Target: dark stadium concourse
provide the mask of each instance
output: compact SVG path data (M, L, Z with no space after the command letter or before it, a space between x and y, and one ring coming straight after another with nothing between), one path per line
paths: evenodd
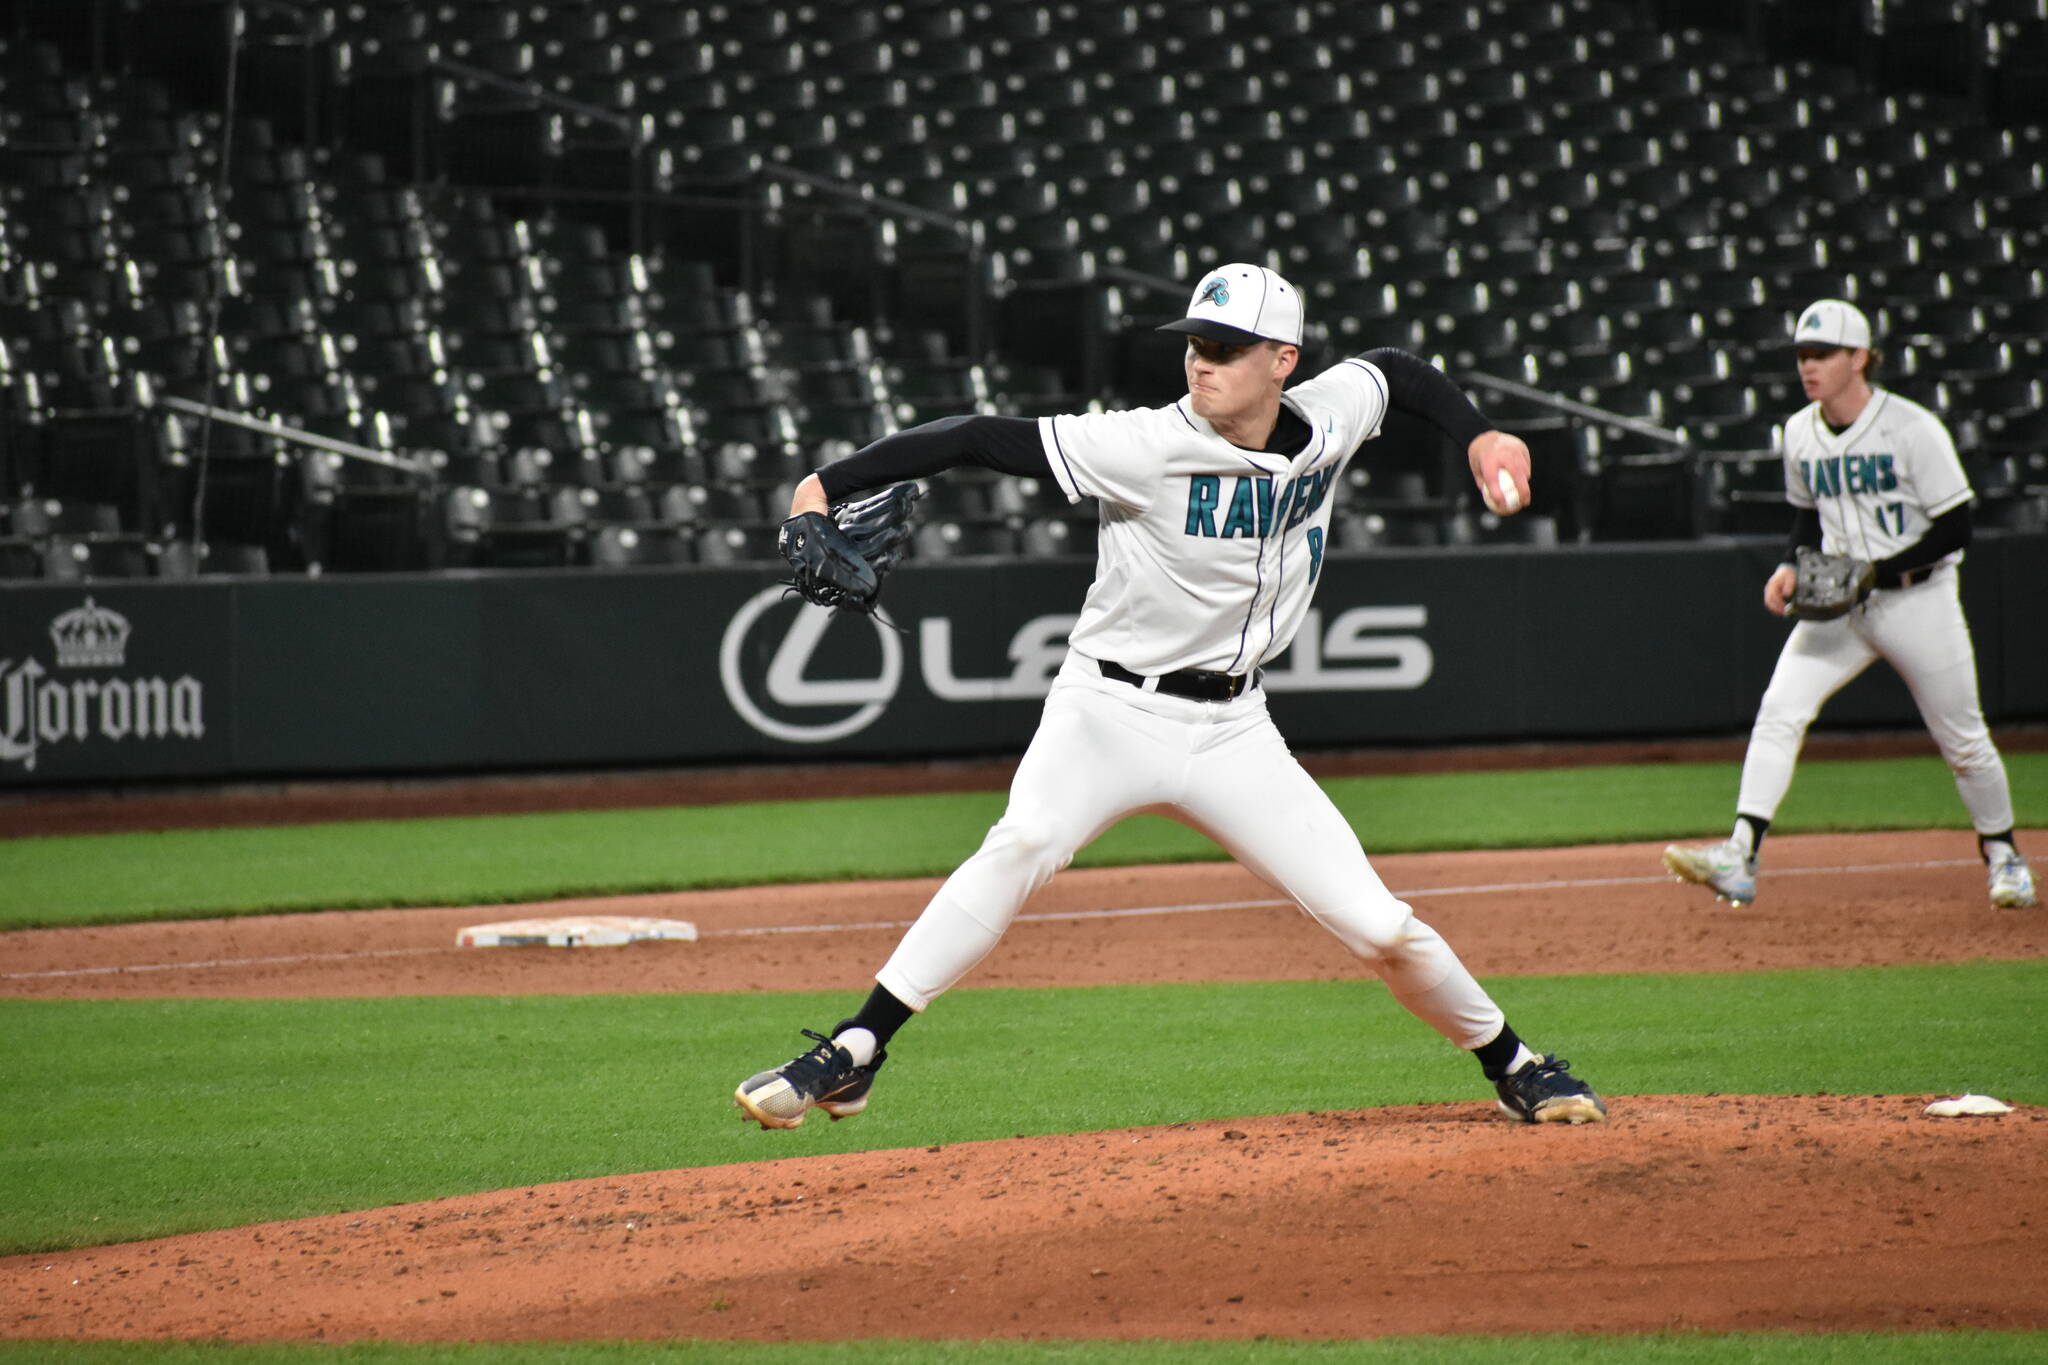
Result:
M1333 534L1337 553L1504 542L1533 546L1781 535L1789 524L1776 426L1803 403L1785 342L1789 320L1817 296L1858 300L1885 341L1887 383L1944 414L1977 492L1979 528L2025 534L2048 529L2048 138L2048 3L1492 0L1481 3L891 3L874 5L155 0L12 1L0 22L0 578L58 582L517 568L615 570L776 562L772 531L802 475L885 432L952 413L1023 414L1171 401L1154 323L1175 313L1190 276L1226 257L1265 261L1310 289L1310 362L1382 344L1436 359L1537 453L1533 513L1503 523L1480 507L1436 434L1396 423L1354 471ZM997 476L939 481L914 550L923 560L1088 553L1095 527L1048 487Z

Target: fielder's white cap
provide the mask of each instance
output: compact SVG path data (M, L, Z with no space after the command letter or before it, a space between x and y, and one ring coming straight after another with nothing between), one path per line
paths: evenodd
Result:
M1302 342L1304 315L1300 292L1274 271L1251 263L1231 263L1207 272L1195 288L1185 317L1157 329L1185 333L1235 345L1248 345L1263 339L1299 346Z
M1872 331L1866 315L1851 303L1837 299L1822 299L1811 304L1802 314L1795 325L1792 342L1797 347L1869 348L1872 344Z

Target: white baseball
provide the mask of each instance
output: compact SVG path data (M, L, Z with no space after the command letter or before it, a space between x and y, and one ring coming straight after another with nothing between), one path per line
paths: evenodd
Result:
M1497 480L1500 491L1500 500L1504 511L1508 513L1517 512L1523 505L1513 477L1505 468L1497 472Z

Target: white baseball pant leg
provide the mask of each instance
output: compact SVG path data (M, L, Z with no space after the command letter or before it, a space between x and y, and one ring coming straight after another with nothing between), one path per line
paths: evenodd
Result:
M1833 621L1798 621L1787 638L1761 702L1744 759L1737 804L1737 813L1771 821L1789 788L1805 734L1825 702L1877 658L1875 648L1855 629L1853 613Z
M1825 702L1880 656L1898 670L1953 776L1977 832L1994 833L2010 828L2013 820L2008 776L1982 715L1973 646L1959 598L1955 567L1946 566L1925 582L1908 589L1880 592L1847 616L1826 622L1800 622L1791 631L1763 698L1745 758L1737 805L1738 813L1772 819L1789 786L1806 731Z
M1075 679L1071 654L1048 695L1039 725L1013 777L1006 811L975 853L951 874L906 934L876 978L898 999L918 1012L964 977L996 944L1026 900L1070 862L1074 853L1125 815L1162 801L1168 779L1179 767L1176 736L1134 707L1122 710L1094 696L1085 679Z
M1293 756L1270 718L1262 690L1238 704L1239 715L1202 751L1175 814L1216 841L1242 865L1292 900L1380 976L1400 1004L1455 1044L1469 1050L1494 1040L1503 1028L1504 1015L1441 936L1386 889L1343 814Z
M1127 815L1148 810L1179 818L1208 834L1252 871L1288 895L1380 974L1403 1005L1462 1048L1477 1047L1499 1035L1503 1015L1443 940L1384 888L1343 816L1285 748L1259 690L1229 703L1205 703L1151 694L1099 676L1091 662L1071 656L1047 699L1044 717L1013 779L1008 809L977 851L947 880L878 974L879 982L905 1004L920 1011L962 978L992 949L1030 895L1070 862L1074 852Z
M1961 602L1957 569L1950 564L1939 569L1928 581L1902 591L1877 595L1865 608L1865 627L1882 656L1899 672L1954 778L1960 796L1979 834L2003 833L2014 825L2008 774L1982 712L1973 642Z

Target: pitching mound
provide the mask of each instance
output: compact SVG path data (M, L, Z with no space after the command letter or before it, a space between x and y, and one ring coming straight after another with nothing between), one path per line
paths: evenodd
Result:
M2038 1270L2048 1259L2048 1116L2031 1107L1994 1120L1922 1118L1926 1097L1655 1097L1622 1097L1608 1125L1573 1129L1511 1126L1478 1104L1303 1115L775 1162L591 1180L0 1263L5 1336L437 1341L705 1337L760 1339L1337 1337L1458 1332L2048 1327Z

